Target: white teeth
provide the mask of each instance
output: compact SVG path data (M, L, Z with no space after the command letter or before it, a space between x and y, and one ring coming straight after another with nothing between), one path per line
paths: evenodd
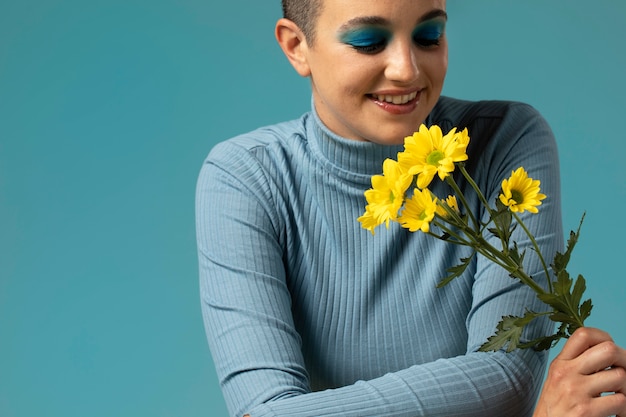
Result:
M380 101L384 101L389 103L398 104L405 104L412 100L417 96L417 92L413 92L406 95L396 95L398 96L390 95L381 95L373 94L373 97Z

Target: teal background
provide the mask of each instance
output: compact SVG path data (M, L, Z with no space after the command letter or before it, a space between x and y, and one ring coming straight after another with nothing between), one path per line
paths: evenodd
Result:
M210 2L205 0L11 1L0 1L0 415L4 417L87 416L226 416L200 317L194 223L194 187L201 161L216 142L256 127L299 116L310 107L309 83L295 74L273 40L273 25L280 13L279 1ZM538 108L552 125L560 146L563 189L564 223L567 229L575 228L583 211L588 212L571 269L587 276L589 294L596 306L588 324L608 329L619 343L626 346L624 248L626 196L624 182L626 69L626 3L609 0L524 0L449 0L450 70L444 94L471 99L497 98L526 101Z

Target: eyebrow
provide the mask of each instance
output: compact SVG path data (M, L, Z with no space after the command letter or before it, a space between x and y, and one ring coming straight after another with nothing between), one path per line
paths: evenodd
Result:
M340 31L344 31L358 26L366 26L370 25L375 26L389 26L392 24L389 20L379 16L361 16L359 17L353 18L341 25ZM418 21L419 23L436 18L442 17L447 20L448 16L445 10L439 9L435 9L423 15Z
M445 10L439 9L435 9L431 11L422 16L419 21L420 23L424 21L430 20L436 18L444 18L446 21L448 18L448 16Z

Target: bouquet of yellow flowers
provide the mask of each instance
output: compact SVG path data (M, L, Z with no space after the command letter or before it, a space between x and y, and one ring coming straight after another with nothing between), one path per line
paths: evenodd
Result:
M390 222L395 222L412 232L419 231L453 244L466 246L472 249L471 255L460 259L460 264L446 270L450 274L439 283L439 287L444 286L464 272L477 253L505 269L513 279L517 279L532 289L547 306L548 311L528 311L522 316L505 316L498 324L495 333L481 346L480 351L496 351L504 348L509 352L517 348L549 349L562 338L567 338L578 328L584 326L584 321L590 314L593 305L590 299L581 302L586 286L584 277L580 274L574 281L566 270L571 254L578 239L584 215L577 230L570 233L565 252L556 254L549 268L534 237L518 215L525 211L538 214L538 207L546 196L540 193L540 181L530 178L522 166L513 172L509 178L503 180L501 193L492 207L465 168L466 152L470 139L467 129L460 131L454 128L444 136L440 127L421 125L418 131L405 139L403 152L399 152L396 160L388 159L383 162L383 174L371 177L372 188L364 192L367 202L364 214L358 219L362 227L374 233L374 229L384 223L388 228ZM513 232L519 225L530 240L546 274L548 285L545 289L524 271L523 262L525 254L512 239ZM489 215L488 221L482 222L469 210L466 198L451 174L455 169L459 170L473 190ZM524 327L535 319L545 315L560 325L554 334L526 342L520 340ZM447 183L456 194L441 198L435 196L428 188L436 175ZM489 233L500 240L500 247L493 246L485 237Z

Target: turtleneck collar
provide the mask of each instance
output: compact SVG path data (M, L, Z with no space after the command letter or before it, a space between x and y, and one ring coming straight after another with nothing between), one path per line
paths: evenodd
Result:
M381 174L383 161L387 158L397 159L397 153L403 150L403 145L383 145L370 142L365 142L348 139L337 135L328 129L318 116L313 105L311 115L306 122L307 138L314 156L333 174L353 182L371 185L371 175Z

